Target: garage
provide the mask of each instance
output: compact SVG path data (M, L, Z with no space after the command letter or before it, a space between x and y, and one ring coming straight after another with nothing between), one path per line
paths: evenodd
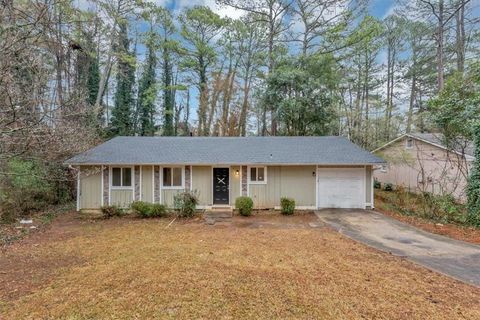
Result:
M317 181L318 185L317 189L318 195L318 208L365 208L365 170L364 166L359 168L317 168Z

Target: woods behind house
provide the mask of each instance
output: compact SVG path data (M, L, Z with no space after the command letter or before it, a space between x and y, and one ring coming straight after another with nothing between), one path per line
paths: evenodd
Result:
M404 132L440 132L452 142L459 137L473 139L473 124L479 120L479 8L470 0L399 0L384 19L369 15L371 4L363 0L217 0L219 11L205 6L192 6L176 10L156 5L151 1L115 0L72 1L68 0L20 1L4 0L0 12L0 169L2 211L29 211L50 203L66 202L71 196L72 173L60 165L69 156L87 149L104 140L117 135L164 136L343 135L367 149L372 150ZM236 19L222 16L216 12L235 12Z

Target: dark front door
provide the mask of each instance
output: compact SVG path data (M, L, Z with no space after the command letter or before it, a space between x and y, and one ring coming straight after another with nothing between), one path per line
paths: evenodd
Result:
M229 168L213 168L213 204L229 204Z

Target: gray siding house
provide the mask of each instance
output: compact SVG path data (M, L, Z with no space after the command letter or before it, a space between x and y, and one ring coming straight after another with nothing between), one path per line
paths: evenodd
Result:
M279 208L281 197L295 198L297 209L336 208L373 208L373 167L384 164L383 160L364 150L343 137L328 136L324 137L117 137L70 159L65 162L78 171L77 190L77 209L97 209L105 205L115 205L126 207L133 201L139 200L172 206L175 194L186 190L195 191L199 199L199 208L209 208L217 206L233 206L238 196L250 196L256 208Z

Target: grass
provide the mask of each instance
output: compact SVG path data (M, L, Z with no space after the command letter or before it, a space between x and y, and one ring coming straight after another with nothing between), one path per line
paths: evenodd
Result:
M76 219L72 215L55 221L46 232L36 234L7 248L0 256L0 285L0 313L6 319L79 319L206 318L210 319L265 318L298 318L359 319L364 318L407 319L480 319L480 290L425 269L403 259L379 252L356 243L326 228L310 228L308 222L317 220L313 215L283 217L235 217L232 225L211 227L195 220L179 220L166 229L170 219L139 220L126 218L103 221L84 221Z

